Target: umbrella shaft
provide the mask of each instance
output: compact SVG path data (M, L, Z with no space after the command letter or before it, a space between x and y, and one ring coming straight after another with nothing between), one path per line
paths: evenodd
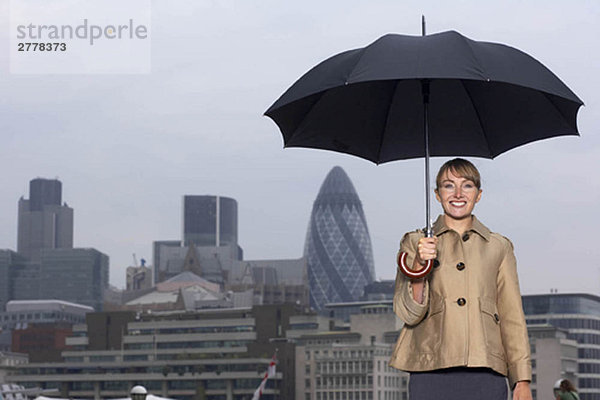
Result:
M430 213L430 175L429 160L430 156L429 151L429 141L428 118L429 90L429 80L425 79L421 81L423 101L424 123L425 152L425 175L426 219L426 229L425 234L428 238L433 236L432 231Z

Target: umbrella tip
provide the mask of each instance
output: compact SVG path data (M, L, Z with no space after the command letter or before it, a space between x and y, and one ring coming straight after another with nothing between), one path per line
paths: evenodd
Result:
M426 26L425 17L426 16L422 15L421 22L422 32L422 36L425 36L426 34Z

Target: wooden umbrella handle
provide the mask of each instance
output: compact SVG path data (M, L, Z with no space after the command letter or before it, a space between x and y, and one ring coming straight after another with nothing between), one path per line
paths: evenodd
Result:
M418 271L415 271L406 265L407 252L399 252L398 255L397 262L398 266L404 275L411 279L419 279L424 277L430 273L433 266L434 260L427 260L424 268Z

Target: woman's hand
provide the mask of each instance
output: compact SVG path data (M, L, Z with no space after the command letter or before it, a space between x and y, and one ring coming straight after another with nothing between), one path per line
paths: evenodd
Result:
M428 260L434 260L437 256L437 248L438 238L434 236L435 237L424 237L420 239L417 245L417 250L415 259L413 263L413 270L418 271L424 268L425 265Z
M417 250L412 269L415 271L419 271L424 268L427 261L435 259L437 256L437 247L438 237L433 237L431 238L425 237L420 239L417 245ZM411 281L413 294L413 299L420 304L423 304L424 300L424 278L421 278Z
M513 392L513 400L532 400L532 395L530 387L530 383L527 381L519 381L518 383L517 381L515 388Z

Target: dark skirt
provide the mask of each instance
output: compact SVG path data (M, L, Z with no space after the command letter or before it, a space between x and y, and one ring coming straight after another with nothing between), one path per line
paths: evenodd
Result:
M461 367L423 372L414 372L410 374L409 387L409 400L479 400L483 399L490 400L506 400L508 395L508 387L506 377L503 376L488 368L471 368Z

